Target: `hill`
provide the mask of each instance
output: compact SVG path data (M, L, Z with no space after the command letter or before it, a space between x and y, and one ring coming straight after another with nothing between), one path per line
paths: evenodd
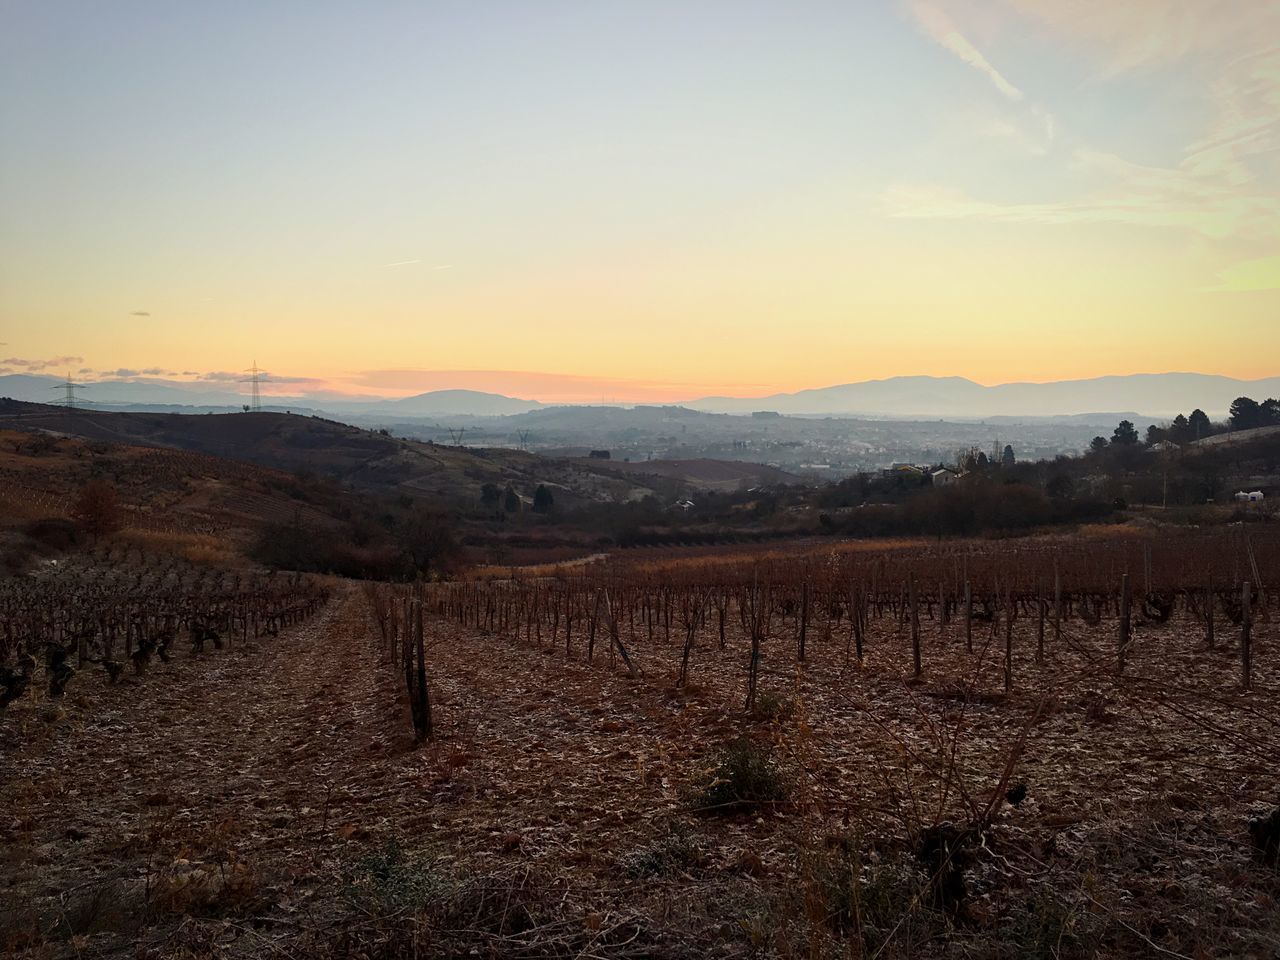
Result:
M1280 377L1250 381L1193 373L1164 373L1106 377L1045 383L1010 383L987 387L961 377L897 377L753 398L707 397L686 405L709 412L738 413L766 410L792 414L836 415L945 416L952 418L979 418L1010 415L1026 417L1100 413L1119 410L1141 411L1146 416L1171 416L1199 406L1213 417L1223 415L1237 396L1265 397L1280 394Z
M0 399L0 426L90 441L176 449L246 462L264 467L339 481L369 492L398 494L456 504L473 505L484 483L513 487L522 496L529 499L539 483L555 488L557 501L569 506L581 501L609 501L643 496L650 488L637 480L619 481L619 477L595 466L506 449L476 449L403 439L325 419L273 412L193 415L79 410Z
M732 491L748 487L806 482L799 477L770 466L746 462L705 459L689 459L685 460L605 461L606 467L597 467L632 478L653 477L676 481L689 487L707 490ZM584 463L601 463L601 461L578 461Z
M313 410L348 414L418 416L455 415L495 416L522 413L542 407L541 403L473 390L439 390L399 399L352 396L322 391L308 391L306 395L266 394L263 399L267 408L309 413ZM133 411L161 406L184 408L172 412L200 412L217 408L237 413L247 400L243 386L229 376L213 380L175 380L156 377L110 377L87 381L82 395L86 408L109 408ZM56 399L65 382L64 378L29 374L0 374L0 397L43 404Z

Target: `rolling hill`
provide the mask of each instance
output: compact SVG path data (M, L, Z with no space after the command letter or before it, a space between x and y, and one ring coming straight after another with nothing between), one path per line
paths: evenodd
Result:
M1215 418L1223 416L1234 399L1242 395L1260 399L1280 395L1280 377L1251 381L1194 373L1163 373L1130 375L1045 383L1010 383L987 387L962 377L897 377L753 398L709 397L686 404L694 409L722 413L746 413L765 409L786 414L840 415L880 415L902 417L982 418L1011 415L1038 417L1134 410L1151 417L1172 416L1199 407Z
M97 442L182 450L345 483L358 489L470 505L476 501L482 484L514 487L522 496L530 496L539 483L554 488L557 502L570 507L576 502L625 500L644 495L651 488L639 478L625 478L590 463L581 463L512 450L457 447L397 438L322 418L272 412L192 415L84 410L0 400L0 427Z

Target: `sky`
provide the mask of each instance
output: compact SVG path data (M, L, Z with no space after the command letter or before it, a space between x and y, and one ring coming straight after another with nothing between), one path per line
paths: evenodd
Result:
M748 396L906 374L961 375L987 384L1182 370L1255 378L1280 374L1280 3L1269 0L800 0L429 2L0 0L0 372L231 379L255 361L272 373L276 391L402 394L461 386L550 401L673 401L711 394Z

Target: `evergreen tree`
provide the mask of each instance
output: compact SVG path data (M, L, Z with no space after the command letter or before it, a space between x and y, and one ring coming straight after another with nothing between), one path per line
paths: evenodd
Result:
M519 513L521 509L521 502L519 497L512 487L508 486L505 491L503 503L503 508L506 513L511 514Z
M1114 431L1111 439L1111 443L1118 446L1131 446L1136 445L1139 441L1139 434L1132 422L1123 419L1118 425Z
M1198 440L1212 435L1213 429L1211 422L1203 410L1196 408L1188 417L1188 424L1191 440Z
M1262 425L1262 416L1261 405L1249 397L1239 397L1231 405L1229 413L1231 426L1234 430L1250 429Z
M554 499L551 492L546 486L539 484L535 490L532 507L535 512L542 513L546 513L550 511L554 504Z

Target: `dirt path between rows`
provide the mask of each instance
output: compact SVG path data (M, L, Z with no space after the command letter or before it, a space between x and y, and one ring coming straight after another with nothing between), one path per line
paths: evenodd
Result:
M462 876L537 877L547 896L615 936L632 892L618 875L619 858L643 845L682 803L671 772L697 749L692 739L669 742L677 704L667 704L648 681L633 682L602 664L564 663L562 652L520 650L433 620L431 632L432 693L437 705L437 743L415 747L401 679L381 655L360 587L343 583L315 619L281 634L196 655L186 651L112 687L93 666L74 678L63 701L49 702L42 691L14 704L0 722L0 951L27 947L32 957L296 955L299 942L328 942L349 924L351 866L382 855L389 841ZM658 906L668 917L687 908L664 901ZM704 720L718 727L724 716L714 709Z
M75 678L63 703L30 697L11 708L0 724L0 825L6 852L0 865L0 922L14 938L24 922L60 925L63 933L129 932L144 900L210 897L285 900L298 895L290 881L312 875L315 865L358 830L347 826L357 818L366 823L381 786L376 776L379 760L403 751L406 725L390 673L378 665L361 593L345 585L315 618L281 634L198 654L180 652L170 664L155 663L146 675L110 687L93 667Z

